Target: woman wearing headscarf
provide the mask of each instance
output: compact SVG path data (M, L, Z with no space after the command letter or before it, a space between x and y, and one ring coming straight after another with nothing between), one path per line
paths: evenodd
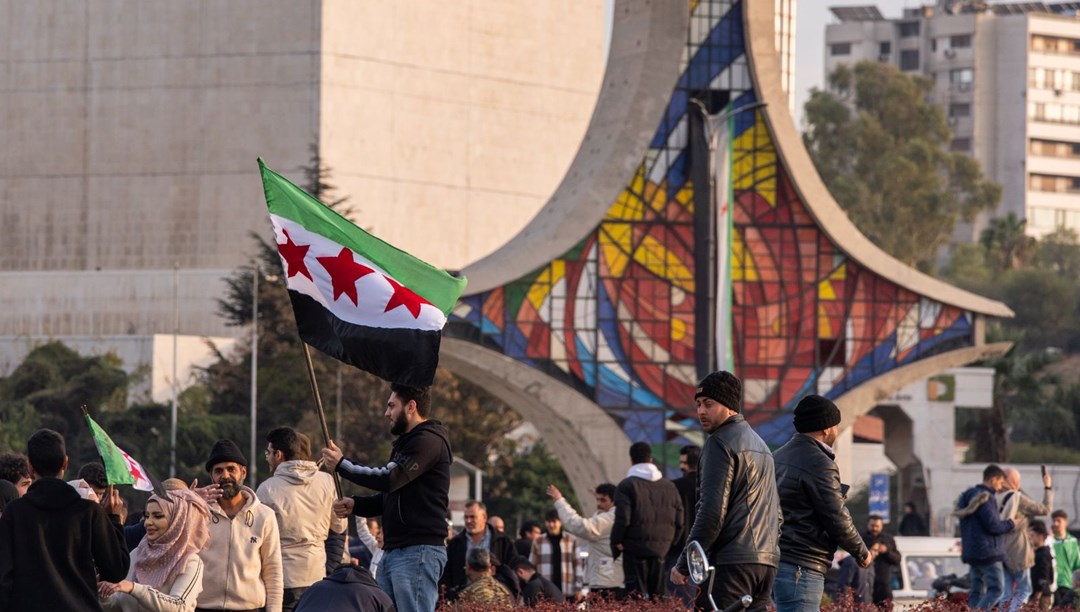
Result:
M181 489L169 491L169 500L155 495L151 496L146 505L144 520L146 535L132 553L130 570L126 579L116 583L101 582L99 589L106 610L166 612L192 612L196 606L196 600L202 589L203 565L198 553L205 547L209 539L208 523L210 518L209 508L204 500L192 491Z

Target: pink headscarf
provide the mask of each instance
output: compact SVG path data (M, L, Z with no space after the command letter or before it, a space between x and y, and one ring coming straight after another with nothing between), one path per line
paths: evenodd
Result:
M185 489L169 491L170 501L153 494L147 502L155 501L160 505L168 522L167 529L154 541L143 538L136 549L135 582L157 589L174 579L182 570L190 555L199 553L208 544L210 511L205 501L195 493Z

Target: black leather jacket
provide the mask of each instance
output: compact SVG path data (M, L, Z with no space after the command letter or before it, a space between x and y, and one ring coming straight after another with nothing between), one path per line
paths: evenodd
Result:
M694 522L686 541L699 541L714 565L759 564L777 567L780 556L778 540L782 518L777 495L773 458L767 446L739 413L725 420L706 440L699 463L699 498ZM686 555L680 555L678 566L680 572L687 574Z
M814 439L807 435L796 433L786 444L775 452L776 478L783 518L783 527L779 542L782 561L823 573L830 567L834 552L838 546L849 552L857 561L862 561L870 554L853 524L841 493L839 473L833 455Z

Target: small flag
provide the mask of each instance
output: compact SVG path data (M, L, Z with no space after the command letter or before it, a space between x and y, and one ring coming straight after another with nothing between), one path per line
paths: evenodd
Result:
M266 166L260 158L259 163L267 203L300 336L308 344L330 356L395 383L420 387L432 384L438 362L441 333L449 313L466 286L466 279L455 277L400 250L367 233Z
M148 472L134 459L116 445L106 433L87 413L85 417L90 428L104 465L109 485L128 484L139 490L146 491L155 491L154 486Z

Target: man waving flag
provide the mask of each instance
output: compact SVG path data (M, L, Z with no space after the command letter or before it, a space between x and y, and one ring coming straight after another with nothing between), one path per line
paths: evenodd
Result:
M456 278L372 236L267 167L260 158L259 162L267 204L300 336L308 344L333 357L395 383L419 388L432 384L438 362L441 333L448 314L467 285L465 278Z

